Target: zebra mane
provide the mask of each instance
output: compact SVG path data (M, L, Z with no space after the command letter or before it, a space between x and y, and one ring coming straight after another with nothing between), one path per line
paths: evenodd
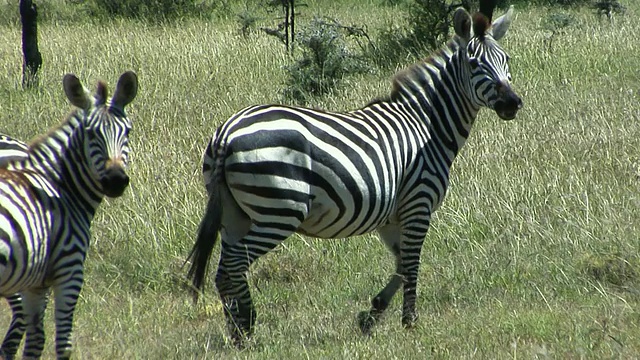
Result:
M400 93L401 89L414 82L423 80L425 71L425 66L429 64L434 64L434 65L442 63L442 60L448 59L461 47L456 39L452 39L447 42L447 44L439 49L432 52L430 56L404 69L397 72L392 79L392 89L390 95L381 99L376 99L369 104L374 104L381 101L396 99Z
M473 15L473 21L472 19L473 27L473 32L475 37L482 41L484 37L491 25L490 19L482 13L478 12Z
M31 150L49 142L49 140L54 138L59 140L68 138L81 121L82 115L79 113L83 110L75 109L67 116L68 117L56 126L52 127L46 132L36 136L27 143L30 151Z
M366 108L380 103L389 102L391 99L389 95L385 96L379 96L374 98L366 104L363 108Z

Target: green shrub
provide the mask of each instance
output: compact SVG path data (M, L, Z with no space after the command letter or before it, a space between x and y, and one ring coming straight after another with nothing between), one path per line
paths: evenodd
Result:
M450 14L456 7L446 0L415 0L406 7L407 27L390 26L380 32L375 45L368 49L369 58L379 67L393 67L400 63L405 62L407 58L413 60L423 57L430 51L440 46L449 38Z
M511 5L515 5L523 7L528 6L582 6L586 5L591 4L592 0L497 0L497 7L501 8L505 8ZM477 3L479 1L475 0L473 1Z
M296 45L302 52L301 58L291 65L286 67L287 76L286 85L283 94L287 100L304 103L311 97L324 95L339 84L344 77L352 74L364 72L367 68L361 57L349 50L345 37L341 31L341 27L335 23L328 23L323 20L316 18L311 21L310 25L296 35Z
M211 14L216 5L216 2L206 2L195 0L91 0L94 5L94 10L93 15L97 17L105 16L112 17L118 17L156 21L173 20L180 18L191 17L205 17Z

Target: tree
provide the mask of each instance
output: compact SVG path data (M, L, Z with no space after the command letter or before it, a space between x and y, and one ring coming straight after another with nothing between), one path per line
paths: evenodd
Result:
M36 5L30 0L20 0L19 6L22 26L22 47L24 59L23 64L23 75L22 84L24 88L31 88L38 85L38 71L42 64L42 56L38 49L37 34L37 10Z

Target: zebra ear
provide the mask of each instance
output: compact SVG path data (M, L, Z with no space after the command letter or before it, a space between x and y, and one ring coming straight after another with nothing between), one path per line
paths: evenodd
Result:
M137 75L132 71L127 71L121 75L118 81L114 95L112 100L112 104L116 105L122 109L132 101L137 96L138 82Z
M491 30L492 35L495 40L500 40L506 33L513 19L513 15L514 9L513 5L511 5L508 11L493 22Z
M85 89L78 78L73 74L66 74L63 78L63 86L65 93L71 104L75 106L84 110L90 109L92 105L94 100L90 93Z
M471 37L471 18L468 12L463 8L458 8L454 14L453 19L453 23L454 29L456 34L465 41L468 41Z

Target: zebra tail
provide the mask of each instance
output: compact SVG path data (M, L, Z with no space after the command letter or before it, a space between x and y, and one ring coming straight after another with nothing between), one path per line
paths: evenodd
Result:
M191 262L187 277L192 281L192 292L194 303L197 303L199 294L203 291L205 279L209 262L215 245L217 241L218 235L221 225L221 217L222 213L219 187L215 185L210 193L204 215L199 226L195 244L187 260Z

